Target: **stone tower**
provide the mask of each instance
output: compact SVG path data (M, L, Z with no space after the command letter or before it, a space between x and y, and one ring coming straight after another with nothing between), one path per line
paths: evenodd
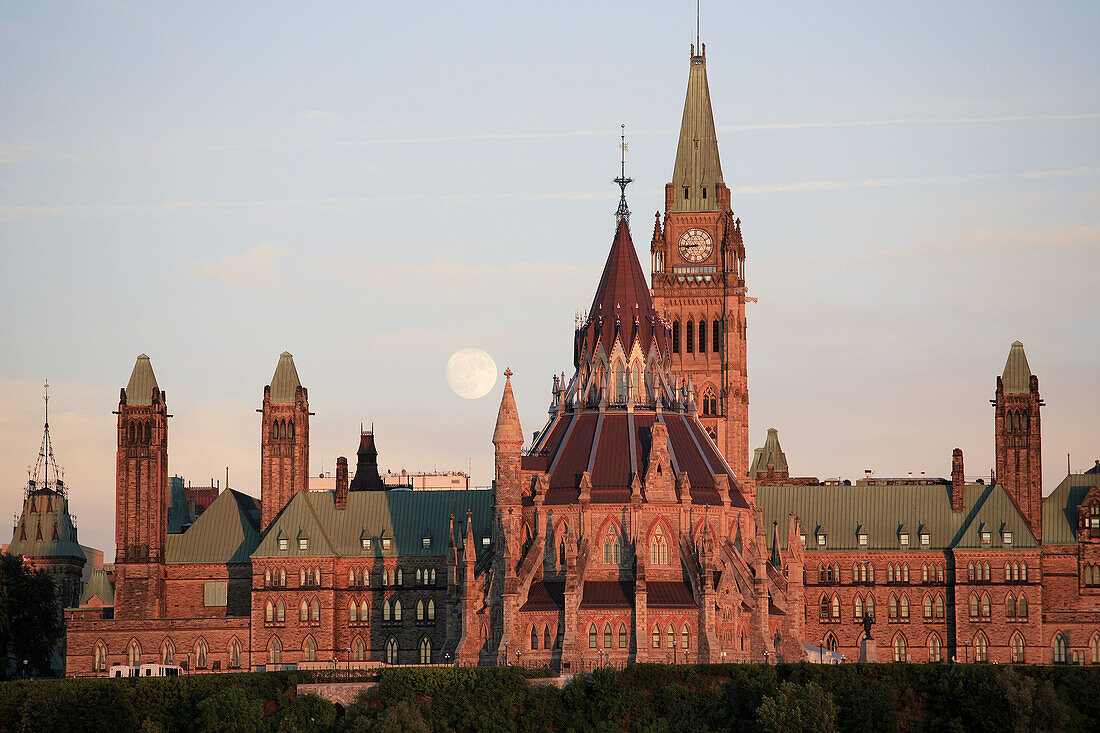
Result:
M508 368L505 372L506 382L498 412L493 438L495 453L495 503L496 507L509 506L516 506L520 505L521 482L520 467L523 436L510 379L512 372Z
M698 55L692 47L688 85L672 180L666 186L664 220L658 213L652 240L652 294L655 308L672 327L671 370L693 382L700 420L720 448L738 478L744 477L749 469L744 260L745 253L739 220L732 213L730 192L723 179L707 80L705 46Z
M115 618L159 618L165 615L165 551L169 499L168 484L168 416L165 395L159 388L148 356L141 354L137 359L127 386L121 391L117 425L115 606Z
M997 378L995 399L991 401L995 408L995 463L996 479L1005 489L1016 505L1037 540L1041 540L1041 514L1042 492L1040 408L1044 405L1039 393L1037 377L1031 373L1022 343L1017 341L1012 344L1003 374Z
M262 409L260 490L261 494L261 530L265 530L296 493L308 490L309 460L309 413L307 389L301 385L291 353L282 352L270 384L265 386Z

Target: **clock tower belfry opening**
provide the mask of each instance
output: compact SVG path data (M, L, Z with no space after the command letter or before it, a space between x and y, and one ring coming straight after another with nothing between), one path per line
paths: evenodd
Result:
M744 276L745 251L739 221L732 212L730 191L724 183L706 73L705 44L698 51L692 46L687 90L672 179L666 186L664 216L657 212L652 241L652 296L656 310L672 325L671 369L694 383L700 418L740 480L745 476L749 467L745 305L747 301Z

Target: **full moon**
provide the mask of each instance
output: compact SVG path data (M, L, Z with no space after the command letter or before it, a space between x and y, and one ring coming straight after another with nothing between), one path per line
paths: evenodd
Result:
M491 356L483 350L475 348L464 348L454 353L448 360L445 371L448 384L457 395L466 399L479 399L489 393L493 388L497 379L497 367Z

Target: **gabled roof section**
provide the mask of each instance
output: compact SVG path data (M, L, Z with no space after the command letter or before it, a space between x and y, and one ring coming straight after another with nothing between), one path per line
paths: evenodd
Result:
M1100 490L1100 473L1092 469L1082 474L1068 474L1052 493L1042 500L1042 536L1045 545L1070 545L1077 544L1076 532L1078 508L1092 489Z
M292 356L289 352L284 351L281 355L271 382L270 403L287 404L295 402L296 390L301 385Z
M153 390L159 388L148 356L142 352L137 358L130 378L125 390L128 405L152 405Z
M1004 392L1008 394L1015 394L1028 393L1030 389L1030 378L1032 374L1028 364L1023 345L1020 341L1014 341L1011 347L1002 377Z
M333 492L299 492L276 519L253 553L253 557L286 557L329 556L349 557L404 556L442 556L446 553L451 514L464 520L467 509L471 510L478 557L488 550L481 538L492 536L491 490L458 490L424 491L395 490L382 492L366 491L348 493L346 507L337 510ZM296 540L302 530L310 537L308 550L300 551ZM286 551L278 551L279 534L291 538ZM369 550L362 548L363 538L374 539ZM382 537L393 541L388 549L383 547ZM428 547L424 547L424 537L429 539Z
M237 563L248 562L251 554L260 541L259 524L259 509L254 498L231 489L222 492L183 534L168 534L166 548L166 562L170 564L205 563Z
M769 428L764 446L756 450L749 475L754 478L760 473L765 473L770 466L776 474L785 474L789 472L787 461L780 445L776 428Z
M672 212L718 211L717 185L723 181L706 71L705 54L691 56L688 84L672 181L674 191ZM702 189L709 189L707 198L703 198ZM682 192L686 186L689 196L685 199Z

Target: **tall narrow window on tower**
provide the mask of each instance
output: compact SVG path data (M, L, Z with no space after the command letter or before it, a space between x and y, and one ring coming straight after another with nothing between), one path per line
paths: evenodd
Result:
M693 353L694 349L694 321L689 319L686 323L686 330L685 334L686 350L687 353Z
M713 320L712 329L712 352L717 353L721 350L721 320L717 318Z
M679 320L674 320L672 327L672 353L680 353L680 324Z
M706 333L706 319L700 319L698 326L699 330L698 335L699 353L706 353L707 342Z

